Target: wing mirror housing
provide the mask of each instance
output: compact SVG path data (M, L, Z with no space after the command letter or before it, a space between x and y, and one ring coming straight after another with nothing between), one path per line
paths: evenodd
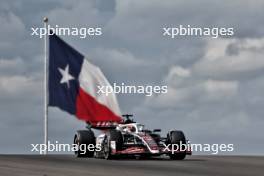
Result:
M161 129L154 129L153 132L158 133L156 132L161 132Z

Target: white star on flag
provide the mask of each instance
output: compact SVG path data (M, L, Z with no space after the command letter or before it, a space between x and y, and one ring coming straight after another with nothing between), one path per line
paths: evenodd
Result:
M66 68L64 70L60 68L58 68L58 69L62 76L62 79L60 81L61 84L66 83L67 83L68 88L70 88L69 80L70 82L70 80L74 80L74 77L73 76L69 74L69 65L67 64Z

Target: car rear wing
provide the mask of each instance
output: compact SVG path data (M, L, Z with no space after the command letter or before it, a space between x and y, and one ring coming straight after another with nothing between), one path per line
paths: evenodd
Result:
M103 121L101 122L93 122L91 123L87 122L87 128L90 128L88 129L92 128L102 130L112 129L116 128L116 126L120 123L107 121Z

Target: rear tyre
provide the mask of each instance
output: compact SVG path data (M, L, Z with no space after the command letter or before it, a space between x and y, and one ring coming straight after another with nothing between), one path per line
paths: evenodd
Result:
M92 145L91 144L95 146L95 136L92 130L78 130L75 135L74 138L74 145L75 143L78 147L78 150L75 151L75 156L78 157L93 157L94 155L94 151L89 151L88 149L88 145ZM86 150L86 151L83 150L87 149Z
M176 145L180 146L180 144L184 144L185 146L187 144L186 141L184 133L181 131L170 131L172 132L168 133L167 140L169 144L178 144ZM171 154L169 155L172 160L181 160L185 159L186 155L186 152L179 152L181 153L177 153Z

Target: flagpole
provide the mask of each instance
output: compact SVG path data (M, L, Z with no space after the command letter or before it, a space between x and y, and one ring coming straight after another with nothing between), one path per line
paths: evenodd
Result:
M44 155L48 154L47 148L48 142L48 96L48 69L48 50L47 41L48 35L46 34L44 38L44 143L46 146L46 150L44 151ZM43 20L44 24L44 27L48 34L47 28L48 18L46 17L45 16Z

